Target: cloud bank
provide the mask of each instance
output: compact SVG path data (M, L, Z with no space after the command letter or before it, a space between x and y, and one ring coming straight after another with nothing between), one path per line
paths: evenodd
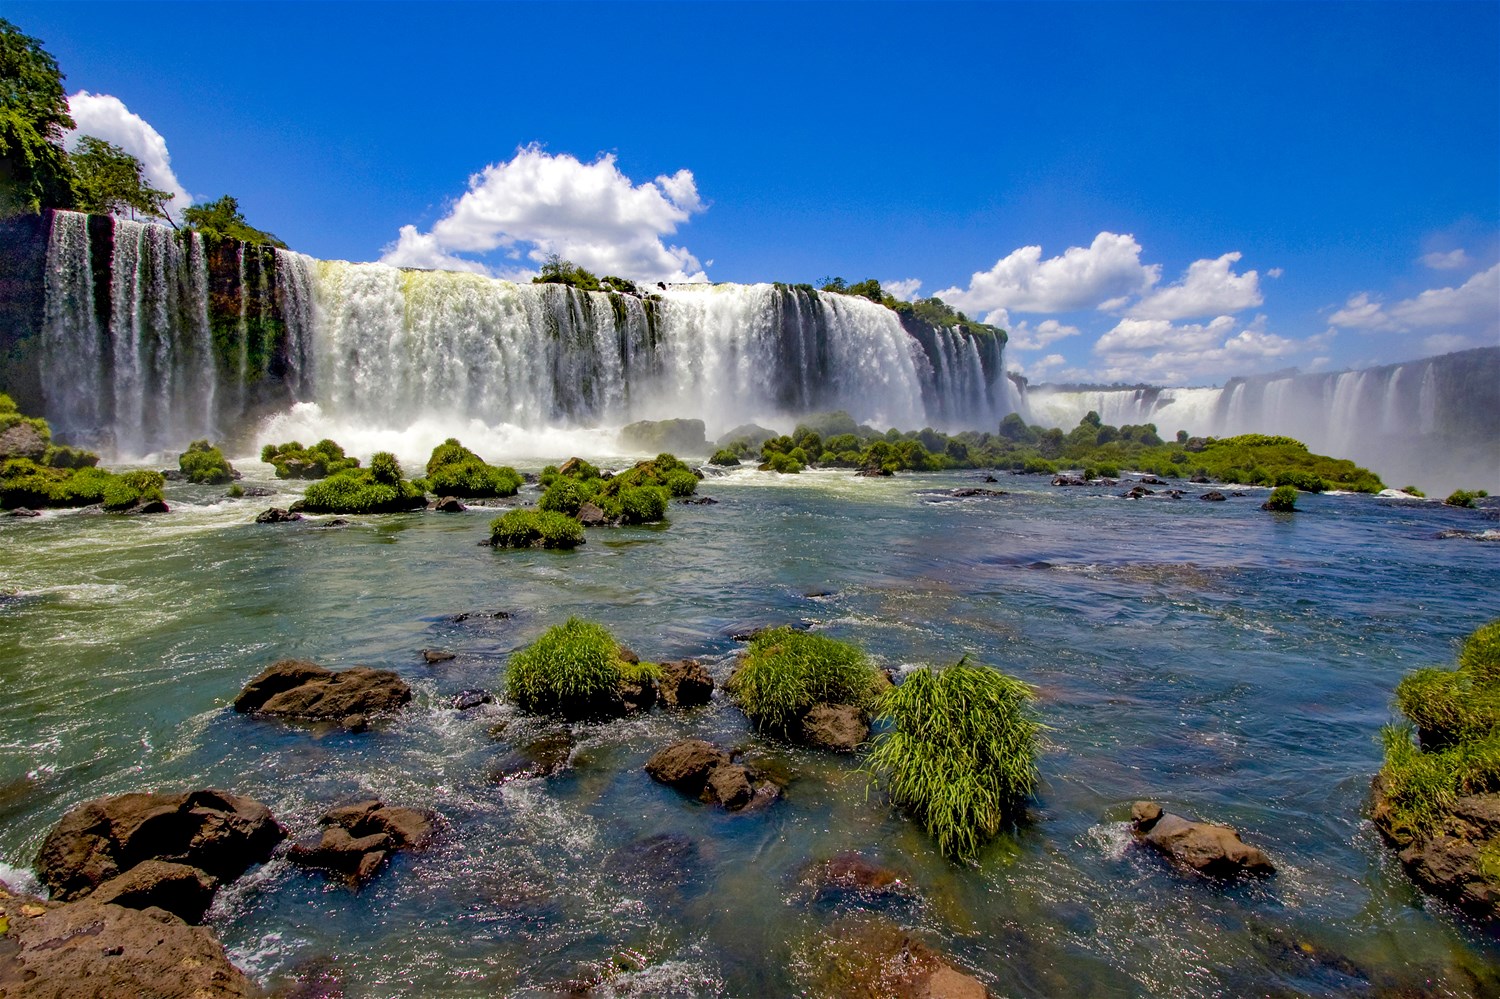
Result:
M569 154L552 155L536 144L518 149L513 159L489 166L471 177L468 189L427 233L412 225L402 226L397 241L388 247L381 261L399 266L462 270L513 277L534 273L522 260L537 266L553 252L596 273L649 281L706 281L703 265L689 250L664 240L705 207L692 173L685 169L637 184L621 172L612 153L586 164ZM497 251L516 264L496 269L475 256Z
M192 199L175 175L165 140L148 122L130 111L122 101L111 95L91 93L85 90L69 96L69 110L78 127L65 135L65 145L71 152L85 134L117 145L141 162L144 178L152 187L169 192L173 196L166 206L173 218L179 218Z

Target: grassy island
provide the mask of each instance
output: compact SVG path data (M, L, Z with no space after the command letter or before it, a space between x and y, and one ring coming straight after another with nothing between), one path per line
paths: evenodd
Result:
M427 490L437 495L472 498L510 497L517 493L523 480L512 467L490 465L454 438L448 438L445 442L434 449L427 463L425 483Z
M349 514L399 512L422 508L426 503L425 493L419 488L405 479L397 459L389 452L377 452L371 459L370 467L346 469L314 483L308 487L301 508L309 512Z

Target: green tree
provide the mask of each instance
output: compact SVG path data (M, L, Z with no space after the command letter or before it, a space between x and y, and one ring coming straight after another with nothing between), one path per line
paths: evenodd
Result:
M99 214L139 216L165 220L175 228L165 206L173 194L153 188L145 181L142 165L138 159L117 146L92 136L83 136L70 157L81 210Z
M0 17L0 217L29 212L34 213L48 207L74 207L76 200L72 175L62 143L64 133L74 128L58 64L37 39L26 35L8 21Z
M228 194L215 201L189 207L183 211L183 220L189 227L206 235L252 243L263 244L286 248L286 244L273 235L250 226L240 210L236 199Z
M603 289L597 276L586 269L560 257L558 253L551 253L546 259L541 268L541 273L532 279L536 284L554 283L568 285L583 291L599 291Z

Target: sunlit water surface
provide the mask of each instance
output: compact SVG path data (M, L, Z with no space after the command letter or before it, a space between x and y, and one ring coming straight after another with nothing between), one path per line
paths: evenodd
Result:
M353 996L537 995L600 980L598 994L710 996L814 995L819 987L815 942L863 904L916 934L1008 996L1497 994L1500 939L1415 891L1364 816L1394 683L1414 666L1450 663L1460 637L1500 613L1500 545L1435 536L1441 528L1492 529L1484 513L1356 496L1302 496L1295 516L1262 513L1260 492L1222 502L1118 499L1111 490L1050 488L1043 480L1001 476L1007 496L951 501L923 493L976 483L974 473L862 480L841 472L782 477L741 470L702 484L718 506L672 506L670 527L592 531L577 552L505 552L477 546L494 511L359 518L349 527L253 524L256 512L296 498L225 500L221 489L171 486L172 515L137 519L70 513L0 523L0 863L23 877L48 829L70 806L130 790L217 786L262 799L297 836L333 803L370 796L439 813L443 835L428 852L402 856L358 893L277 859L220 893L210 919L238 963L269 989L322 974ZM579 728L570 767L554 777L499 781L505 758L543 728L500 703L460 714L447 705L461 688L502 689L507 654L573 613L601 621L646 659L698 656L722 681L740 647L726 632L747 620L796 621L861 644L889 668L972 656L1035 684L1046 729L1042 789L1026 824L1001 836L969 867L947 864L851 762L763 741L718 694L710 707ZM411 708L360 735L239 717L227 706L248 677L282 656L396 669L417 691ZM1266 882L1224 887L1183 876L1129 846L1128 803L1142 797L1237 827L1281 868ZM641 767L654 749L688 734L716 740L790 780L784 800L764 812L730 816L650 782ZM809 864L851 849L898 870L915 890L896 901L816 900L804 882ZM428 667L422 648L453 650L455 661Z

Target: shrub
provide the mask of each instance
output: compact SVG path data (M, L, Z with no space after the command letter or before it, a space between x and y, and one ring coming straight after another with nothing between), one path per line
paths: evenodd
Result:
M763 632L753 639L732 679L731 694L758 729L785 737L793 733L802 716L817 703L850 704L865 708L871 703L878 674L864 653L854 645L822 636L783 627Z
M231 498L242 498L245 494L244 488L238 483L233 483L230 487L226 494Z
M1475 508L1477 499L1489 496L1486 490L1471 491L1459 489L1450 494L1444 501L1445 505L1463 508Z
M708 463L717 466L730 467L737 466L741 464L739 457L735 451L727 448L722 448L714 452Z
M373 513L400 512L420 508L427 502L422 491L402 478L402 471L394 456L385 451L373 455L369 469L347 469L316 482L308 487L303 502L305 510L321 513Z
M675 470L666 475L664 485L672 497L684 497L693 495L696 491L699 479L693 472L686 470Z
M623 522L629 524L651 523L662 520L668 505L668 495L663 488L651 486L639 486L622 489L618 495L620 511L619 515Z
M549 511L513 510L491 522L491 542L495 547L569 549L585 542L582 524L572 517L561 513Z
M1425 498L1427 494L1415 485L1407 485L1400 490L1411 496L1419 498Z
M274 465L277 478L320 479L345 471L358 468L361 464L357 458L347 457L342 447L330 439L323 439L308 449L295 441L279 444L267 444L261 450L261 461Z
M1277 473L1274 480L1276 486L1291 486L1298 490L1317 493L1325 491L1330 486L1321 477L1309 472L1297 470L1286 470Z
M426 467L428 489L441 496L456 496L476 498L515 496L524 480L512 467L489 465L454 438L450 438L433 450Z
M219 449L206 440L196 440L191 443L186 451L179 456L179 468L186 476L188 481L197 484L217 485L231 482L235 476L234 469Z
M104 487L102 498L105 509L111 511L125 510L141 502L162 501L165 478L158 472L147 470L138 470L118 475L113 475Z
M1291 512L1296 509L1297 489L1289 485L1282 485L1273 489L1269 497L1262 505L1263 509L1278 512Z
M765 471L772 471L783 474L797 474L803 470L803 465L787 453L779 452L771 452L767 459L758 469Z
M580 484L574 480L558 477L547 488L538 504L541 510L572 516L576 516L584 502L589 498Z
M1034 694L1029 686L999 671L963 660L948 668L918 670L880 696L876 713L890 727L877 736L867 766L888 781L892 799L925 827L945 855L966 860L1018 810L1036 787L1037 726L1026 707Z
M571 617L564 624L551 628L529 646L511 655L506 681L506 694L523 710L540 714L558 714L575 718L601 713L600 707L615 697L625 666L615 639L605 628L598 624Z
M1460 795L1500 790L1500 623L1499 619L1476 630L1460 649L1457 670L1419 669L1405 676L1395 691L1397 706L1409 721L1387 726L1381 731L1386 756L1380 777L1392 811L1393 831L1399 839L1430 833Z

